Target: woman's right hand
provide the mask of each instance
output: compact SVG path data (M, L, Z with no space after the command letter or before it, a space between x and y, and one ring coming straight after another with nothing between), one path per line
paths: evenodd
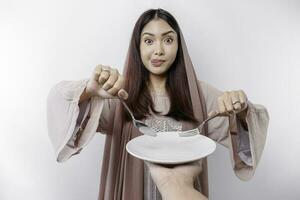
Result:
M124 77L120 74L119 74L118 70L109 66L99 65L97 65L94 70L91 77L88 82L86 88L86 92L90 97L94 96L98 96L105 99L110 99L117 98L119 97L123 99L127 99L128 97L128 93L123 89L124 85ZM104 70L102 69L107 69L110 71Z

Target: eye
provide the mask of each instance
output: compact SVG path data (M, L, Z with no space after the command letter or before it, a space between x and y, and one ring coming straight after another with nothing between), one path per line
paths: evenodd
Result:
M148 45L152 44L153 41L149 39L145 39L144 42Z
M173 39L169 37L165 39L165 42L169 44L173 42Z

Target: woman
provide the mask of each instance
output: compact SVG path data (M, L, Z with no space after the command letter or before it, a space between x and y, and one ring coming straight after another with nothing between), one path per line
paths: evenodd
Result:
M106 138L101 175L99 199L121 199L126 200L155 199L161 199L161 194L157 189L150 175L149 169L144 162L129 155L126 151L125 146L127 142L141 134L132 124L128 115L123 109L118 97L123 98L134 112L135 116L157 131L178 131L191 129L197 127L207 116L211 111L217 111L228 117L219 117L204 127L204 134L211 138L229 149L234 171L241 180L249 180L253 175L262 153L265 142L269 117L267 111L264 106L252 104L242 90L222 92L204 82L197 79L192 63L188 54L182 33L174 17L166 11L161 9L152 9L143 13L135 24L124 68L123 76L115 69L109 66L98 65L92 74L91 78L78 81L62 81L53 87L48 97L48 123L49 135L56 153L58 163L62 162L79 153L92 138L96 131L105 134ZM203 195L208 197L208 184L207 161L205 157L198 162L202 172L195 178L194 187Z

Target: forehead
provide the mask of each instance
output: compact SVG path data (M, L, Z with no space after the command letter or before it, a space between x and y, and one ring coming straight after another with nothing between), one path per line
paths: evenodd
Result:
M146 24L142 30L141 35L145 35L143 34L145 33L149 33L153 34L157 36L161 36L164 32L165 33L169 31L173 31L174 33L172 34L176 34L175 30L165 21L161 19L154 19L152 20ZM148 34L145 34L146 35Z

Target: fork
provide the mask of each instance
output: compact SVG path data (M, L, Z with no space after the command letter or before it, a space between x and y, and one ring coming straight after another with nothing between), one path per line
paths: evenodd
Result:
M180 137L185 137L192 136L198 134L198 133L197 129L199 130L199 134L201 133L205 124L206 123L212 119L214 119L216 117L220 116L220 113L216 111L213 111L213 114L201 123L197 128L193 129L181 132L179 134Z
M153 137L157 136L156 132L143 122L134 118L133 112L131 110L127 105L125 101L121 98L119 96L119 99L126 109L130 115L132 119L133 125L142 133L146 135L153 136Z

